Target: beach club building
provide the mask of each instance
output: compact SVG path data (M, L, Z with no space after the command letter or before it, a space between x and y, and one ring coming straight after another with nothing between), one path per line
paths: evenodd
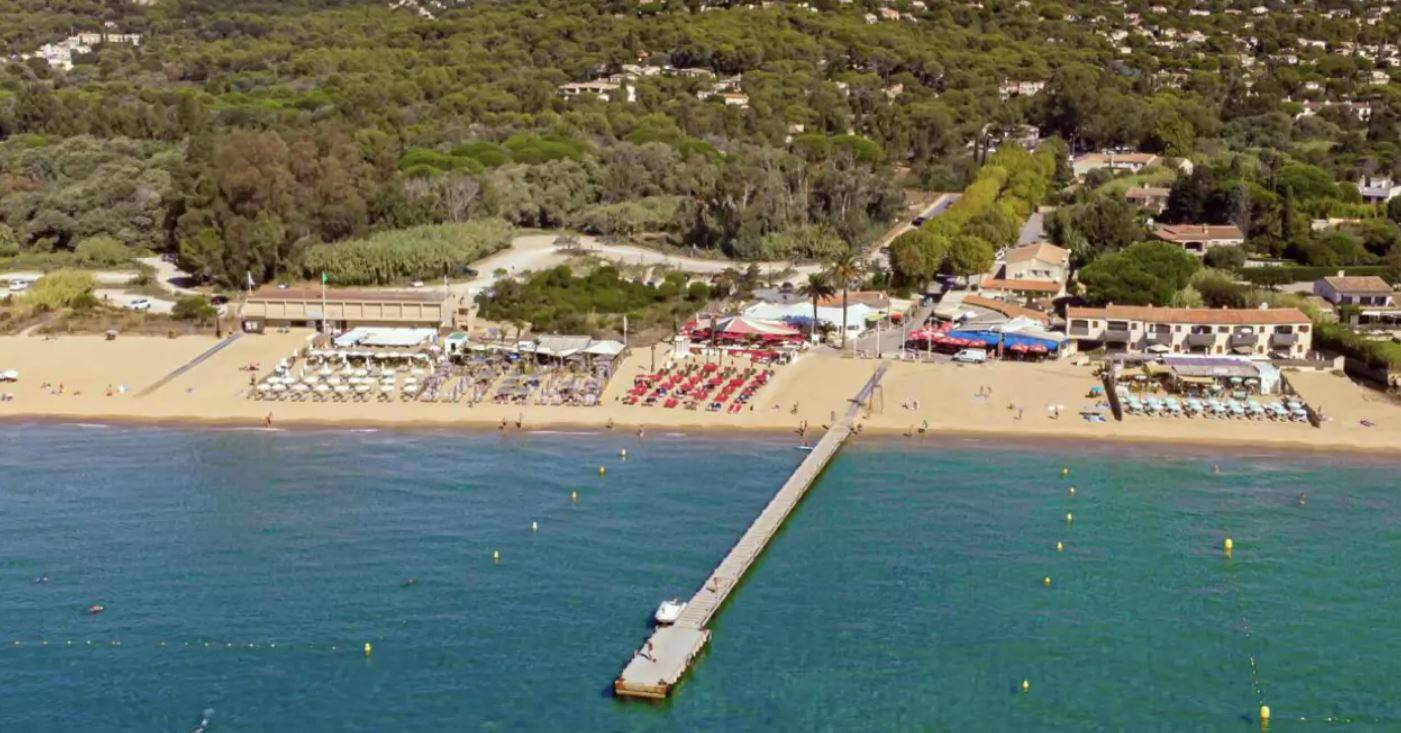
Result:
M1262 359L1272 357L1303 358L1311 351L1313 326L1307 315L1295 308L1222 309L1108 305L1102 308L1067 308L1066 334L1082 351L1102 347L1109 353L1233 355Z
M301 327L320 329L324 320L327 330L334 332L349 331L359 327L421 328L439 330L453 328L465 314L462 299L442 289L423 289L408 291L345 289L327 289L324 295L319 288L288 288L264 287L250 294L240 309L239 316L243 331L261 332L269 328Z

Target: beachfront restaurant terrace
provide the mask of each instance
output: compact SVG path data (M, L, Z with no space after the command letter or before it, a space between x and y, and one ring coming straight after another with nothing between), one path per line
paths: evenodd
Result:
M1221 309L1110 305L1102 308L1068 308L1066 334L1082 351L1102 347L1109 353L1236 355L1260 358L1303 358L1310 352L1312 343L1312 322L1304 313L1293 308Z

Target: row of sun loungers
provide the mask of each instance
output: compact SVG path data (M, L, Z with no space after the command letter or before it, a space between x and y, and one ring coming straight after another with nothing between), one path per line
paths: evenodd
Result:
M1268 420L1284 422L1308 422L1308 411L1304 404L1296 400L1287 400L1283 402L1262 402L1252 399L1243 401L1234 399L1199 398L1153 397L1140 398L1134 395L1128 395L1123 398L1124 411L1132 415L1182 417L1199 417L1226 419Z

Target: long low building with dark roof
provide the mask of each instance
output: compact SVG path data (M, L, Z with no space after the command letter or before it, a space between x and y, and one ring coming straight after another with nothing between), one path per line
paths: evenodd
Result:
M250 294L240 309L240 322L245 331L260 332L268 328L297 327L322 328L323 322L328 331L338 332L364 326L451 329L466 318L465 302L442 287L407 291L361 289L327 289L324 294L319 288L287 288L265 287Z
M1308 316L1296 308L1223 309L1108 305L1102 308L1071 307L1067 309L1067 335L1084 350L1101 346L1110 353L1144 353L1220 355L1229 354L1259 358L1278 356L1286 358L1302 358L1312 350L1312 323Z

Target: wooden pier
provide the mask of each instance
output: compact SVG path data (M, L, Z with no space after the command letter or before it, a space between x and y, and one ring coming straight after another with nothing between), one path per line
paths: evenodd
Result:
M634 655L614 682L615 696L664 699L680 680L710 638L708 624L787 518L852 432L853 423L867 403L888 368L883 362L852 401L848 408L827 431L691 598L675 624L658 628Z

